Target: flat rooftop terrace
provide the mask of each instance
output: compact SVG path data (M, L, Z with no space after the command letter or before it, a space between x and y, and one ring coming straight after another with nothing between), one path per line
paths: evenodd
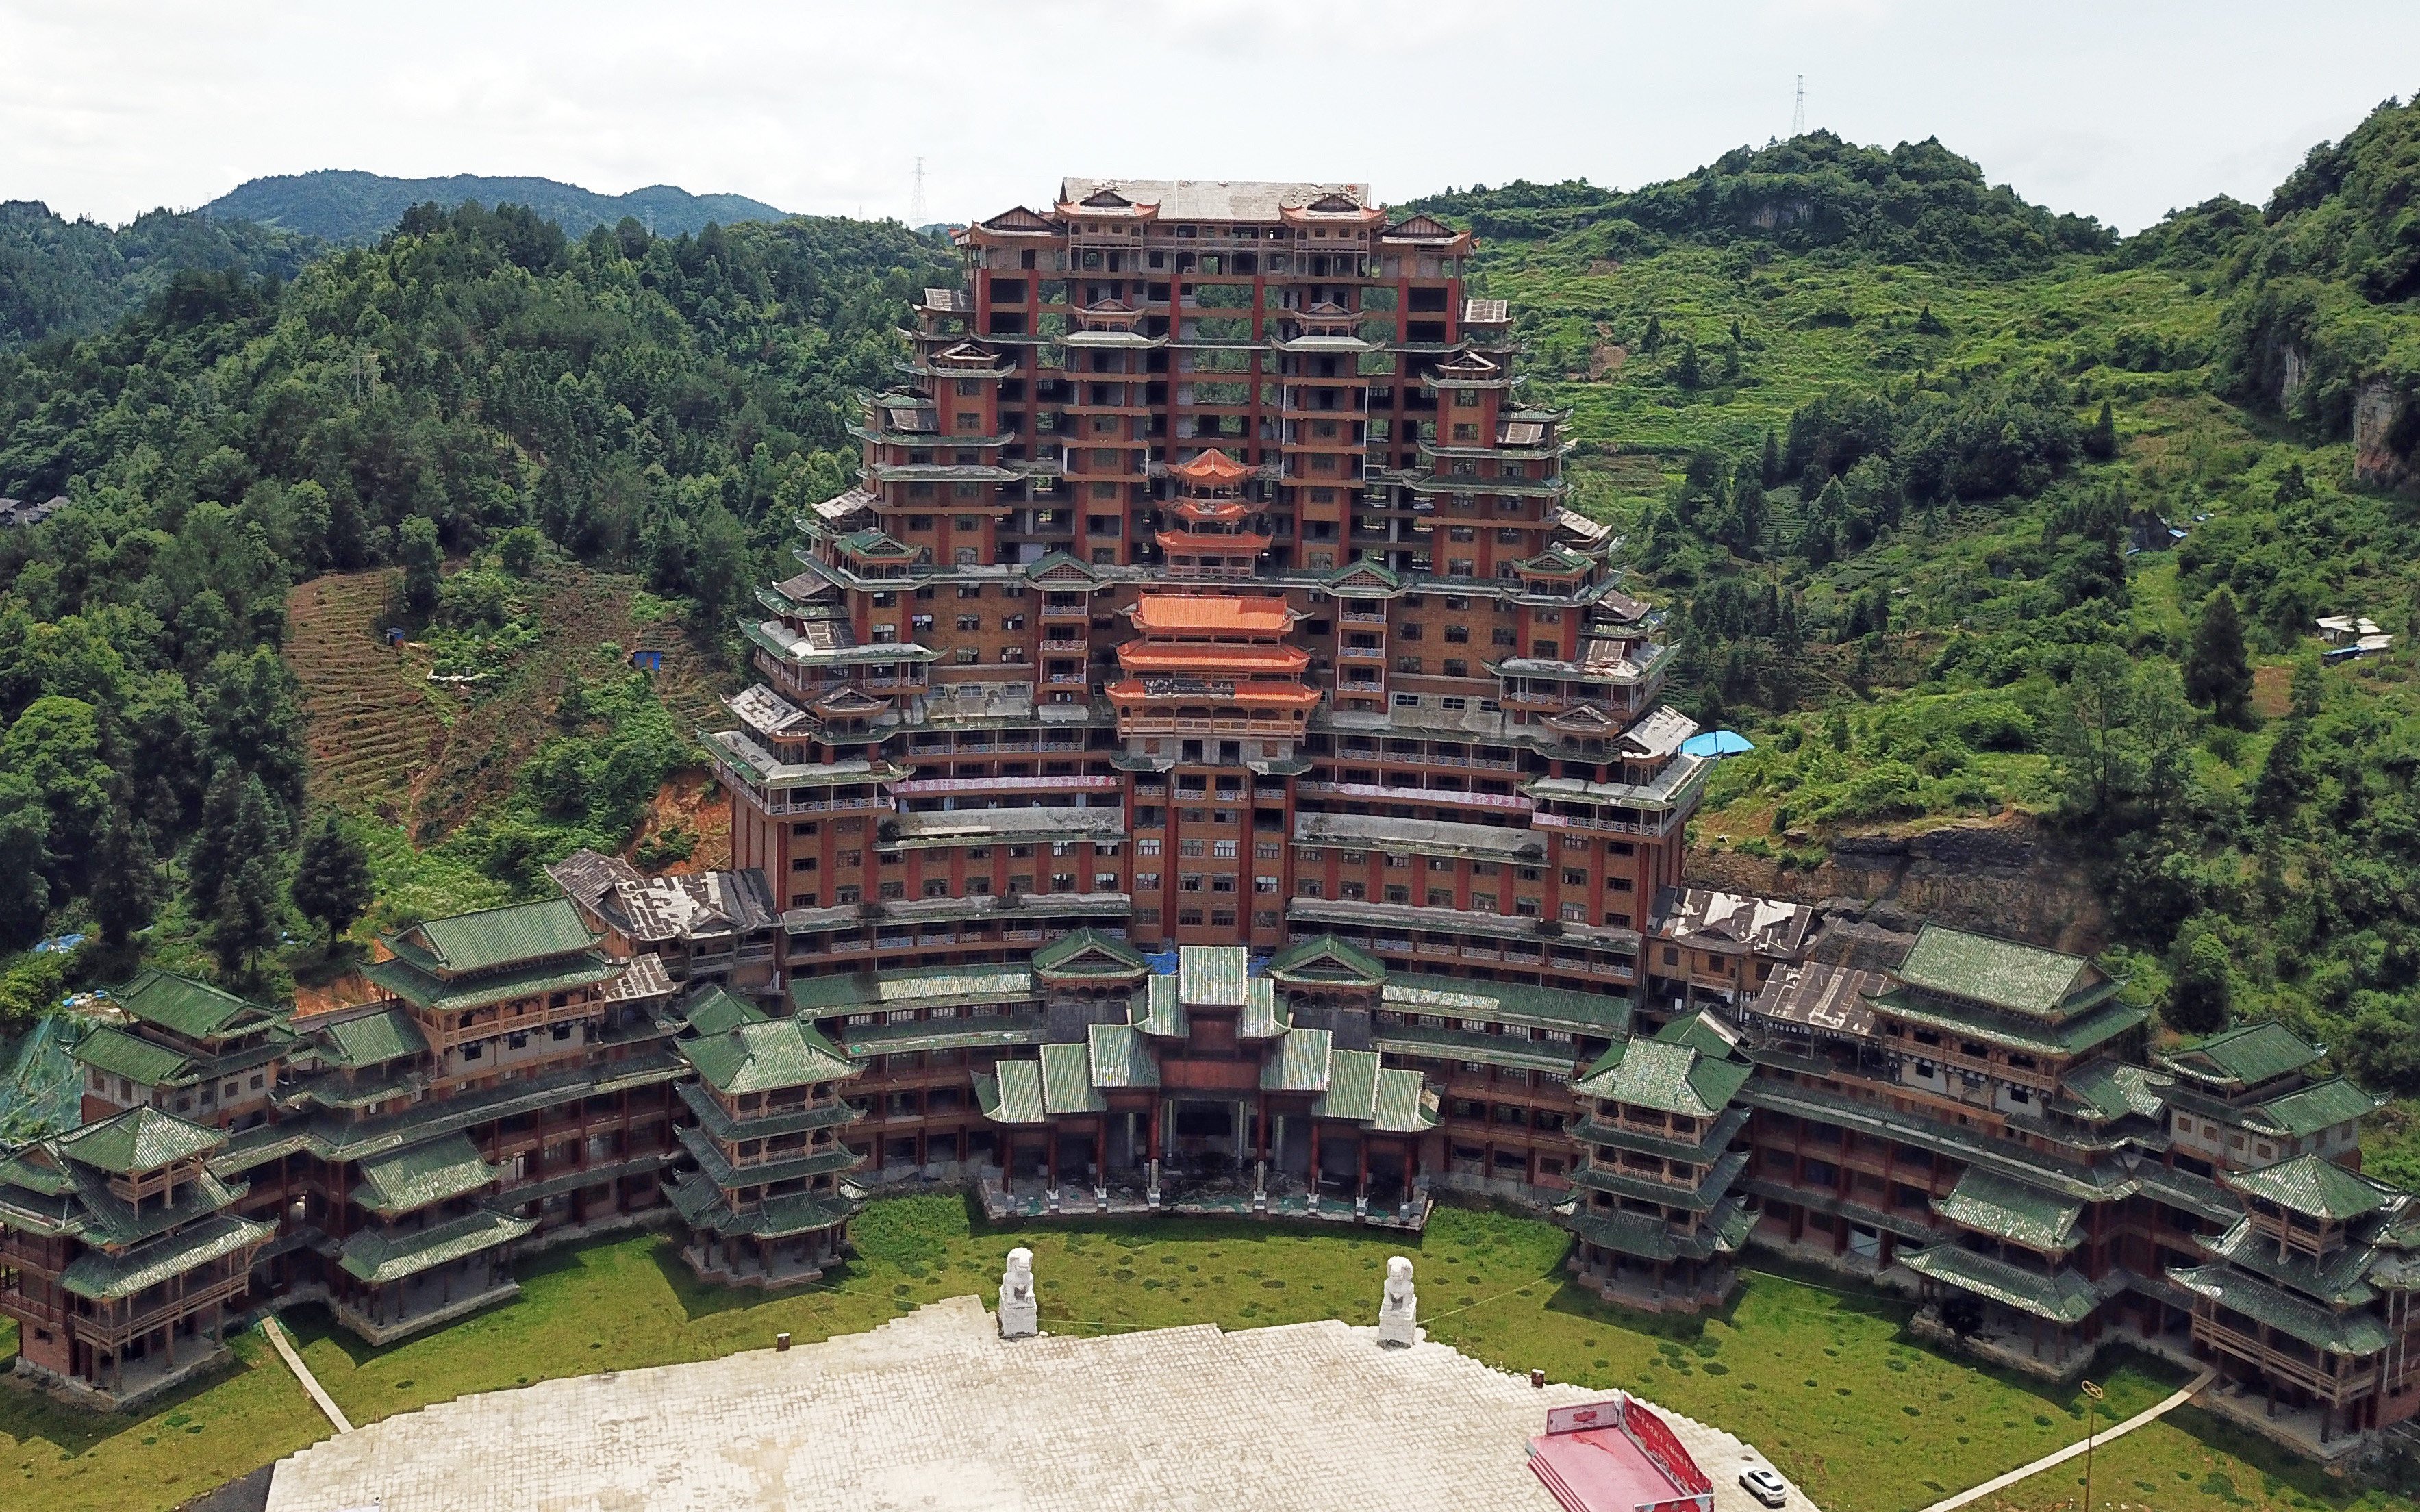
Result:
M1528 1445L1550 1408L1603 1400L1606 1392L1556 1383L1540 1390L1437 1344L1383 1349L1371 1331L1330 1320L1228 1333L1210 1326L1001 1342L977 1298L960 1296L869 1331L784 1351L756 1350L708 1362L563 1380L432 1406L332 1438L276 1465L268 1512L328 1512L376 1505L385 1512L818 1508L843 1512L1229 1512L1556 1511L1556 1500L1528 1467ZM1732 1436L1667 1412L1661 1416L1714 1481L1716 1512L1752 1512L1735 1476L1753 1452Z

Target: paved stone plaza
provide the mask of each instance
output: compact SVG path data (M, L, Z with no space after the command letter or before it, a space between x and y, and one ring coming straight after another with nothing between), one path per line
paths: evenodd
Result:
M1115 1335L1001 1341L977 1298L960 1296L867 1332L783 1352L754 1350L717 1361L571 1379L440 1404L332 1438L277 1465L268 1512L635 1512L644 1509L813 1509L816 1512L1428 1512L1462 1508L1555 1512L1555 1503L1526 1467L1527 1439L1541 1430L1547 1408L1606 1395L1559 1383L1539 1390L1434 1343L1382 1349L1372 1330L1328 1321L1227 1333L1208 1324ZM1665 1417L1714 1481L1718 1512L1747 1512L1755 1505L1734 1483L1748 1449L1733 1437L1667 1412Z

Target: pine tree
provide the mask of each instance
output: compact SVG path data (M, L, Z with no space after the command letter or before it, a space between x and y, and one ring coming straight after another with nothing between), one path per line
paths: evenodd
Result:
M2210 709L2220 723L2240 727L2250 727L2253 676L2248 661L2240 613L2231 592L2221 586L2206 600L2183 663L2183 683L2186 695L2196 705Z
M2197 920L2180 933L2173 953L2170 991L2164 1016L2171 1028L2187 1034L2207 1035L2226 1028L2231 1009L2232 977L2231 959L2223 939Z
M2086 434L2083 444L2086 455L2097 460L2109 460L2117 455L2118 444L2111 403L2103 399L2094 425Z
M1694 390L1700 386L1702 380L1702 371L1698 351L1693 341L1684 339L1681 353L1673 368L1675 382L1683 389Z
M398 532L399 554L403 565L402 588L404 606L411 615L423 617L435 609L441 586L442 551L435 521L417 515L403 520Z
M99 840L89 897L102 943L111 947L121 946L151 923L162 896L157 865L144 825L130 815L128 802L113 802Z
M339 822L334 811L328 811L303 841L290 892L295 907L304 917L318 925L329 946L367 910L373 893L365 849Z
M2273 823L2288 818L2313 789L2313 783L2304 760L2304 721L2292 718L2280 724L2254 787L2252 808L2257 816Z
M1769 427L1764 435L1760 466L1760 479L1766 489L1776 487L1782 479L1782 464L1778 442L1775 431Z
M2297 659L2293 668L2290 686L2290 712L2296 719L2306 720L2316 718L2321 710L2324 694L2324 682L2319 660L2314 655L2306 654Z
M205 943L225 975L250 972L260 952L277 943L279 936L279 891L275 856L258 853L234 868L221 888L204 929Z

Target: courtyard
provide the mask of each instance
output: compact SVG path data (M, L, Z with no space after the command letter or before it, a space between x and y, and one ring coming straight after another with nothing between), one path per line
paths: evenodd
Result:
M1752 1442L1817 1504L1835 1512L1912 1512L2083 1436L2084 1396L1979 1369L1909 1340L1901 1304L1807 1278L1750 1270L1739 1297L1724 1312L1694 1319L1626 1314L1563 1282L1564 1232L1538 1221L1441 1207L1419 1236L1200 1219L985 1225L954 1195L871 1203L856 1226L859 1259L815 1286L767 1296L698 1285L663 1237L644 1235L535 1255L519 1267L521 1296L428 1335L376 1349L332 1330L324 1315L306 1307L287 1315L309 1367L356 1425L472 1393L762 1349L785 1330L802 1344L867 1330L950 1296L990 1296L1011 1244L1033 1249L1047 1330L1057 1335L1108 1334L1206 1322L1235 1331L1330 1318L1370 1322L1388 1255L1414 1257L1428 1336L1492 1366L1596 1390L1616 1386ZM327 1437L328 1426L256 1332L236 1337L237 1365L134 1418L98 1417L15 1391L0 1395L0 1506L74 1512L163 1509ZM2167 1512L2414 1512L2411 1500L2362 1492L2189 1407L2096 1456L2095 1502ZM2104 1421L2141 1410L2175 1385L2173 1372L2119 1356L2106 1363ZM2081 1472L2071 1465L2014 1487L1988 1505L2036 1512L2075 1502Z

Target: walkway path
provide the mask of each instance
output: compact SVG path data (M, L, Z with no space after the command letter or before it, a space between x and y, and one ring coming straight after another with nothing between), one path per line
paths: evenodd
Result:
M325 1392L293 1347L281 1322L274 1317L263 1317L260 1327L310 1397L339 1433L350 1432L353 1426L342 1411Z
M2158 1419L2182 1404L2211 1383L2215 1373L2206 1370L2184 1387L2135 1416L2009 1472L1981 1485L1937 1503L1923 1512L1952 1512L2084 1454L2087 1447L2097 1448Z

